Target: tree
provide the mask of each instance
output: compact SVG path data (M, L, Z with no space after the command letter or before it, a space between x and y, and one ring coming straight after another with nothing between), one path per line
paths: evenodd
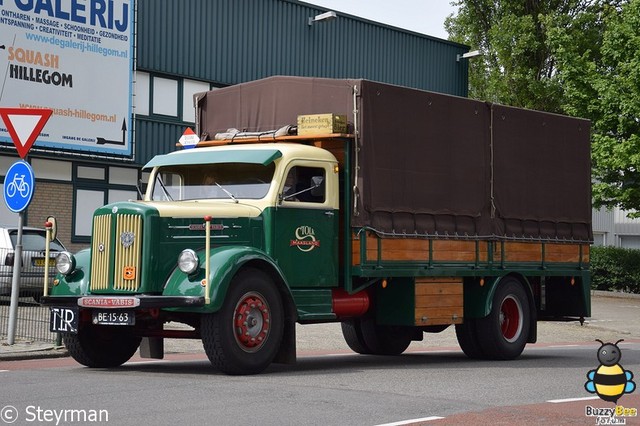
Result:
M631 0L605 6L600 16L602 31L602 36L597 50L585 50L581 55L570 43L566 35L558 34L557 43L565 46L561 53L563 59L560 69L564 77L565 102L564 109L567 113L588 118L592 121L592 143L593 199L595 207L619 207L630 212L630 216L640 217L640 0Z
M459 7L458 14L447 19L445 26L452 40L477 48L482 52L483 56L470 62L469 80L470 84L469 93L471 97L521 107L562 113L563 90L558 70L558 61L549 35L560 28L563 33L575 38L577 43L588 42L592 35L591 31L583 32L585 28L574 24L590 10L597 9L604 0L458 0L451 3Z

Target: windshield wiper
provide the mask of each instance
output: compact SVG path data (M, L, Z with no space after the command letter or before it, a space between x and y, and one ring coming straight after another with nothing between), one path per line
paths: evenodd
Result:
M172 197L165 186L161 177L159 173L156 177L156 179L160 185L166 197L169 201L174 201Z
M214 182L216 186L226 193L235 203L238 203L238 201L234 195L226 189L219 184L218 182Z

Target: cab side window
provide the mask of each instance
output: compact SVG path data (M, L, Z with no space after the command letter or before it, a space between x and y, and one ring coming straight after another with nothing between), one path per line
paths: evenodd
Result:
M325 170L321 168L301 166L295 166L288 171L283 190L283 202L324 203L326 199Z

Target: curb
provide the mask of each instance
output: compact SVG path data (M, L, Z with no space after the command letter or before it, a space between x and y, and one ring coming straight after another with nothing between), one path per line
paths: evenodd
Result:
M68 357L69 355L67 349L63 347L51 346L51 347L39 349L29 349L17 350L10 352L5 352L7 353L0 352L0 361L15 361L31 359L38 359L55 358Z
M640 299L640 294L629 293L609 291L593 290L592 289L591 294L593 296L612 298Z

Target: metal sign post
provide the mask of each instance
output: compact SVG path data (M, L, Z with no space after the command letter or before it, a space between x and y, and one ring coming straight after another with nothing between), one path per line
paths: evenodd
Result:
M20 279L22 256L22 241L23 219L23 214L21 211L18 216L18 232L14 254L12 282L8 328L8 339L7 343L12 346L15 342L15 337L17 318L17 313Z

